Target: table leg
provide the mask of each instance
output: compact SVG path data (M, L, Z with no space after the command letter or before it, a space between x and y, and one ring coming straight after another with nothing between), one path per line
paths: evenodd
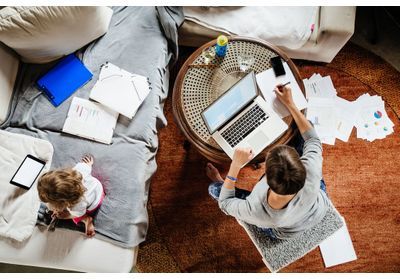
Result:
M183 144L183 147L185 151L189 151L191 146L191 143L187 140L185 140Z
M262 166L262 162L257 162L259 163L253 163L252 166L254 170L260 169Z

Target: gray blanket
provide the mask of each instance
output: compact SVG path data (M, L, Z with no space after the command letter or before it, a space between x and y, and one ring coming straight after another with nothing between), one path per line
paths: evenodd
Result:
M95 159L93 174L104 184L106 195L105 199L95 218L96 235L124 247L133 247L144 241L149 223L146 209L150 179L157 167L155 157L158 146L157 129L167 124L163 112L163 104L168 92L169 76L168 65L177 55L177 29L184 19L180 8L160 7L115 7L109 30L105 35L79 51L78 55L94 75L92 80L72 95L88 99L90 91L97 79L101 64L108 61L128 71L148 77L152 86L152 90L132 120L120 116L115 130L112 145L106 145L61 133L71 100L70 98L56 108L35 88L34 82L56 62L43 65L26 64L20 69L18 85L14 94L11 114L1 128L11 132L25 134L48 140L54 145L53 168L72 166L85 154L92 154Z

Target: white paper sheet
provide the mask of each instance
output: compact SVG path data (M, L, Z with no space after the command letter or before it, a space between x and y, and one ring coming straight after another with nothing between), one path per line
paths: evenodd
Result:
M90 96L90 98L112 109L129 118L133 118L144 99L146 98L150 91L149 84L146 77L130 73L110 63L106 63L102 68L98 80L92 90Z
M286 62L283 63L286 74L282 76L276 77L274 72L272 68L259 74L258 73L256 77L258 85L268 105L272 109L282 118L283 118L291 114L282 103L277 98L273 90L278 84L283 84L290 81L290 88L291 86L293 100L298 109L301 110L307 107L307 101L304 96L292 72Z
M382 139L394 132L394 124L389 118L385 110L385 104L382 97L376 95L372 96L367 93L360 96L356 101L350 102L342 98L337 97L337 93L330 76L323 77L319 74L315 73L308 79L304 79L303 82L305 86L308 102L307 119L314 123L316 131L323 143L333 145L336 138L346 142L348 141L354 125L357 129L357 137L363 139L370 141L377 139ZM323 102L322 99L329 100L333 100L333 106L334 110L332 111L331 105L327 105L330 101ZM333 125L331 130L328 126Z
M335 137L345 142L348 141L354 126L357 113L357 109L356 105L351 102L339 97L335 97L335 102L336 126Z
M313 123L315 130L319 137L322 143L333 145L335 142L336 118L334 104L334 99L330 98L311 98L308 103L307 116L306 114L307 119Z
M320 249L326 268L333 266L352 261L356 260L357 258L348 230L345 223L344 226L320 244Z
M394 132L394 124L389 118L385 110L385 105L383 99L379 96L371 96L368 94L363 94L354 102L357 107L358 111L357 116L355 121L355 125L357 129L357 137L363 139L370 141L377 139L383 139L388 135Z
M307 99L315 97L322 98L334 98L337 94L337 93L330 76L322 77L319 75L313 75L310 79L306 80L308 79L303 80L305 86L306 94Z

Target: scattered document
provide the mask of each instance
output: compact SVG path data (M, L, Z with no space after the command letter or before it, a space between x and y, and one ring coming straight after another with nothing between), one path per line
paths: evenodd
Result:
M92 102L88 100L76 97L74 97L71 103L67 118L61 131L74 135L100 142L110 145L118 117L118 113L100 104Z
M322 143L334 145L336 137L336 125L335 104L334 99L330 98L320 98L314 97L309 99L307 113L305 117L313 123L315 130L319 137Z
M344 223L343 227L341 228L332 235L325 240L319 245L320 249L326 268L333 266L352 261L356 260L357 258L346 224Z
M313 76L308 79L303 79L303 82L305 87L306 93L306 97L307 99L315 97L320 98L334 98L337 94L336 90L334 87L332 80L329 76L323 77L319 74L314 74Z
M334 138L347 142L352 132L354 125L357 129L357 137L371 141L384 138L388 135L394 132L394 124L388 117L385 108L384 102L380 96L371 96L366 92L355 101L351 102L337 96L337 92L329 75L324 77L319 74L314 74L308 79L303 79L306 91L308 102L307 117L314 125L317 133L323 143L330 144L334 144ZM333 104L334 111L333 112L330 104ZM330 130L329 126L335 123ZM334 136L331 135L334 131Z
M361 96L354 102L358 110L355 125L357 129L357 137L363 139L370 141L377 139L383 139L388 135L394 133L394 124L389 118L385 110L384 100L379 96L372 96L366 93Z
M291 86L293 100L296 106L300 110L307 108L307 101L304 96L289 66L284 62L283 64L286 74L278 77L276 77L274 72L272 68L256 75L257 83L268 105L282 118L290 115L290 112L286 108L279 100L275 95L274 88L279 84L285 84L286 82L290 82L290 88Z
M147 78L143 76L130 73L110 63L107 63L102 66L98 81L97 81L90 94L90 98L110 108L131 119L133 118L141 104L150 92L150 86Z
M325 77L315 72L309 79L303 79L307 100L304 97L287 63L283 63L286 73L284 76L276 77L272 68L257 75L257 83L268 105L282 118L291 115L286 108L277 98L273 90L277 84L283 84L290 81L290 85L292 89L293 100L299 109L307 108L306 117L312 122L319 137L324 144L334 145L336 139L346 142L348 141L354 126L357 128L357 137L363 139L370 141L377 139L382 139L394 132L394 124L389 118L385 110L385 104L383 100L380 96L372 96L366 93L361 96L355 101L352 102L337 96L337 92L330 76Z
M337 96L334 100L335 106L335 114L336 118L335 133L336 138L340 139L341 141L348 142L350 136L354 126L357 113L357 109L353 103Z

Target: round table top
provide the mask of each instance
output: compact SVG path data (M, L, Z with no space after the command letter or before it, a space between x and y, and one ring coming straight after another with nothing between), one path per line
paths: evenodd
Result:
M205 44L195 51L186 61L180 70L174 85L173 96L173 112L178 125L189 141L192 144L197 148L200 153L210 160L217 163L229 163L230 159L211 136L202 118L201 113L205 109L216 99L246 74L240 71L238 60L239 54L249 54L255 59L247 72L253 70L256 74L271 68L270 60L272 57L279 56L286 61L304 94L304 86L297 68L285 53L276 47L264 41L245 37L229 37L228 45L226 55L222 58L216 57L211 61L207 65L202 51L215 47L216 39L210 42ZM253 161L258 162L264 159L266 153L275 145L287 143L293 136L297 130L292 117L288 116L283 119L289 126L288 130L279 138L256 157Z

